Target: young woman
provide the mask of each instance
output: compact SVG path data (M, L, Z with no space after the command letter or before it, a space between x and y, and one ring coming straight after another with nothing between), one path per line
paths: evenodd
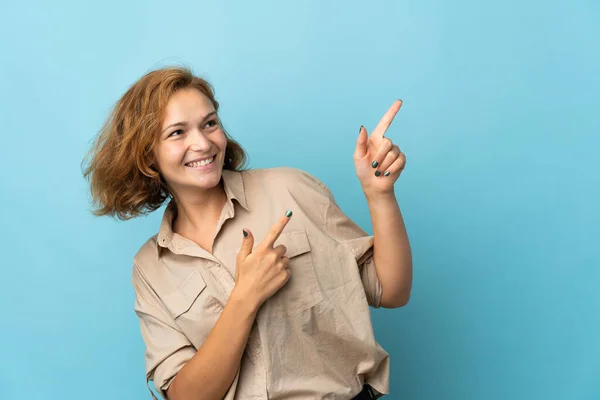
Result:
M90 160L84 173L89 180L97 215L110 215L125 220L157 209L167 202L159 231L142 246L134 257L132 279L135 295L135 307L145 344L146 376L163 398L174 400L203 399L329 399L376 398L388 392L389 356L375 340L368 306L394 308L407 304L412 286L412 263L409 243L393 188L405 165L405 156L384 134L402 104L397 100L369 136L364 127L360 127L354 157L356 172L369 206L374 232L370 237L341 211L328 188L314 176L295 168L246 169L244 149L226 133L218 114L219 107L210 84L183 68L167 68L149 72L133 85L117 103L90 152Z

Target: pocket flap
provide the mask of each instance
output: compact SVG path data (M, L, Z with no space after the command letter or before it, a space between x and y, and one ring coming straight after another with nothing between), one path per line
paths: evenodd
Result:
M281 244L285 246L287 250L285 255L289 258L293 258L294 257L311 251L311 249L306 232L304 231L294 231L282 233L274 245L275 247Z
M163 302L171 314L176 318L190 309L193 303L206 287L206 283L201 275L199 270L194 270L182 283L177 291L163 297Z

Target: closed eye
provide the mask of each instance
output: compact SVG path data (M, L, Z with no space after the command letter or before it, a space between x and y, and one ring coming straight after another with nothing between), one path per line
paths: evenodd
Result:
M169 137L178 136L184 132L181 130L177 130L175 131L174 131L167 136Z

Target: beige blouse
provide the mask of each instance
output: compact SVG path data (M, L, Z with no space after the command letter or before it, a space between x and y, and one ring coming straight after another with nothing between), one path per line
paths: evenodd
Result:
M145 350L147 384L152 379L158 392L166 399L166 390L178 372L204 342L220 315L233 288L237 254L242 242L242 228L247 227L253 232L256 246L260 243L276 220L289 209L294 214L275 245L285 244L290 261L291 277L284 287L264 303L257 315L237 375L224 399L349 399L361 391L364 381L381 393L388 393L389 377L389 356L374 338L368 305L378 308L382 292L373 261L373 237L369 236L340 210L328 188L312 175L294 168L281 167L238 172L223 170L223 182L228 199L217 225L212 254L172 231L173 206L167 206L158 234L150 238L135 255L132 277L135 294L135 311L139 319Z

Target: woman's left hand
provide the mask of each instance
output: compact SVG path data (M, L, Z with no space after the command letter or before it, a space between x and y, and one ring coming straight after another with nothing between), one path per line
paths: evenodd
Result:
M384 136L387 130L402 105L402 100L397 100L390 108L382 118L374 130L373 130L369 136L365 127L361 126L354 156L354 160L357 174L365 194L384 194L393 193L393 187L395 182L399 177L406 164L406 157L394 143L388 138Z

